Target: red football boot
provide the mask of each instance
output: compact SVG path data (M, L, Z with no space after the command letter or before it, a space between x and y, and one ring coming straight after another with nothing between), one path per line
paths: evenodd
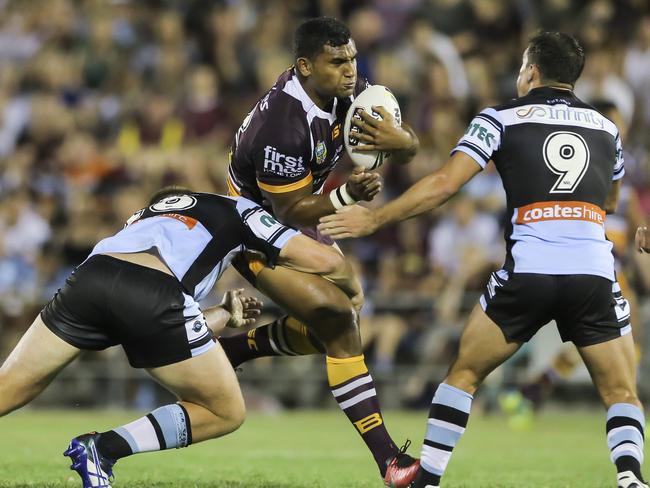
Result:
M387 461L387 469L384 478L384 483L386 487L395 488L408 488L415 478L418 472L420 465L420 460L408 455L406 452L411 443L408 439L398 453Z

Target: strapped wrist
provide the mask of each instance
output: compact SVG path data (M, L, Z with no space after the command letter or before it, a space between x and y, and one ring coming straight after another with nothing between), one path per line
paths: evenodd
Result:
M229 312L228 312L230 316L229 317L224 326L224 327L229 328L239 328L240 324L239 320L235 317L235 315Z
M329 197L335 209L338 209L348 205L356 204L358 200L351 196L347 190L347 183L333 190L329 193Z

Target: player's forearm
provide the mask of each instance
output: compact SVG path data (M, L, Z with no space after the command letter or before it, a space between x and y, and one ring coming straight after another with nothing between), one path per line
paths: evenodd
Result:
M410 162L416 154L419 149L419 139L417 135L413 129L406 123L402 123L402 129L409 133L411 139L410 144L402 149L395 151L391 156L389 161L393 164L406 164Z
M376 222L378 227L416 216L436 208L445 202L458 191L458 188L450 183L448 178L444 173L438 172L434 172L413 185L399 197L380 208L376 212Z
M208 326L216 336L226 325L231 318L231 314L226 310L222 307L217 305L203 310L203 314L206 320Z

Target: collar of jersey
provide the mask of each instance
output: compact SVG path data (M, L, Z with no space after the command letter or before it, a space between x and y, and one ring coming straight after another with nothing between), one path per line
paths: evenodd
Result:
M559 87L550 85L543 85L529 90L529 94L534 94L548 92L556 93L558 92L562 93L566 95L574 95L573 90L568 88Z
M297 75L294 68L292 76L283 89L284 92L287 93L300 101L306 113L314 111L316 116L330 120L332 120L335 116L338 99L334 97L334 101L331 112L327 112L319 108L303 88ZM290 87L286 85L291 85Z

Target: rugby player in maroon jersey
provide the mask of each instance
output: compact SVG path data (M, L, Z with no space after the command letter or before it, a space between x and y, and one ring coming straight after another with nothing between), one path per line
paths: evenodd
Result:
M334 168L345 156L343 127L345 114L353 98L367 87L367 82L357 77L356 60L357 50L347 27L335 19L323 17L306 21L297 28L294 38L295 65L280 75L275 85L258 102L245 119L236 134L231 149L227 183L230 195L241 195L261 205L282 223L295 228L325 244L334 245L332 240L318 234L315 227L320 217L361 200L369 201L380 191L381 183L378 174L355 170L344 185L327 193L323 191L326 179ZM400 452L386 430L372 379L365 364L358 326L358 312L363 303L363 295L349 296L325 280L279 267L270 270L262 261L249 258L238 263L238 270L263 293L284 309L288 315L272 323L234 337L219 339L234 367L255 357L281 355L326 354L328 381L335 398L366 443L387 483L402 487L400 479L417 468L417 460ZM387 111L378 109L383 119L369 125L367 116L357 122L363 136L363 142L372 144L377 149L391 152L392 163L410 162L419 145L416 135L407 124L399 125Z

